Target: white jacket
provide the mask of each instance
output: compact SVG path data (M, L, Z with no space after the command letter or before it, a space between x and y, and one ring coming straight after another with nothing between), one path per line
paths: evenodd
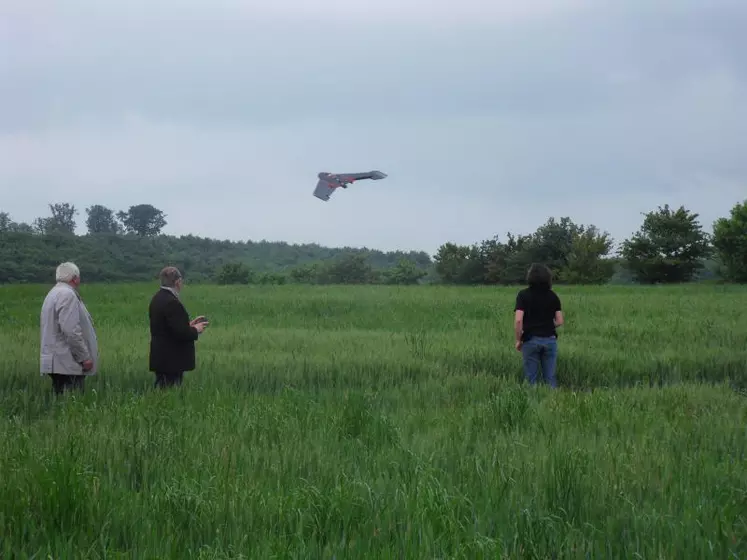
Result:
M40 371L42 375L52 373L70 375L92 375L96 373L98 362L98 349L97 338L92 318L76 290L66 283L57 283L48 293L43 303L40 315L41 347L40 356ZM89 359L93 361L93 369L83 372L82 363Z

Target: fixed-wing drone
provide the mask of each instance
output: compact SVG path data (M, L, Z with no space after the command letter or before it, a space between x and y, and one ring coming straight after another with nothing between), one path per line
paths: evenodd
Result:
M318 175L319 180L313 193L314 196L326 202L337 188L348 188L348 184L352 183L358 180L367 179L379 180L388 176L380 171L369 171L371 172L354 173L334 174L326 172L320 172Z

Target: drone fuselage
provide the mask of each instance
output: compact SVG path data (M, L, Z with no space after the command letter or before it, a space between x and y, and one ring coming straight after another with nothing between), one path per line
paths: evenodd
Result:
M369 171L371 172L337 174L326 172L322 172L318 173L319 181L313 194L318 198L327 201L336 188L341 187L347 189L349 184L362 179L368 179L379 180L384 178L388 175L380 171Z

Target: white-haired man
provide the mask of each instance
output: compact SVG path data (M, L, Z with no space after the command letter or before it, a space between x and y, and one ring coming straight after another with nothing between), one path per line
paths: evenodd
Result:
M40 316L41 342L41 374L50 376L55 394L61 394L67 389L73 388L82 391L84 387L84 380L86 376L95 374L98 360L98 351L97 338L92 319L77 290L81 281L79 268L73 263L66 262L59 265L56 270L56 284L48 293L43 303Z

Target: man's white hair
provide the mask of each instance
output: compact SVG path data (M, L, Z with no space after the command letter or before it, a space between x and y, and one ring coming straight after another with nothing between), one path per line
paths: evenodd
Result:
M75 278L80 276L80 272L78 267L74 263L70 262L66 262L59 265L56 270L56 282L70 282Z

